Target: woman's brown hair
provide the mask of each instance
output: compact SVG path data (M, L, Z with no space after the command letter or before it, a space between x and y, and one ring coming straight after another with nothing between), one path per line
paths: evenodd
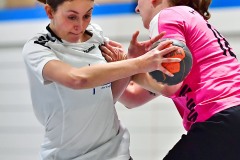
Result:
M42 3L46 4L46 0L36 0Z
M178 6L183 5L188 6L194 9L201 14L204 18L206 20L210 19L211 15L208 10L209 7L212 1L213 0L169 0L170 4L173 6Z
M57 7L66 1L74 1L72 0L36 0L42 3L47 4L55 11L57 10ZM95 0L91 0L93 1Z
M57 10L57 7L66 1L74 1L72 0L36 0L42 3L47 4L55 11Z

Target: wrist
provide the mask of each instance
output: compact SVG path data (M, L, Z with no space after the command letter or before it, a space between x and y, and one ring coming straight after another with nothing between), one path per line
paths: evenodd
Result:
M132 54L127 53L126 56L127 60L128 59L134 58L130 55Z

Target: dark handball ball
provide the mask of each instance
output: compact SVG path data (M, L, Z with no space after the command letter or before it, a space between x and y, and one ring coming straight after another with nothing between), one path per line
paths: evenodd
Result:
M190 71L192 67L192 55L190 51L186 45L182 42L178 40L172 39L167 39L170 40L173 42L169 47L172 45L174 46L178 46L179 48L179 49L164 56L164 57L173 58L180 58L181 60L180 62L166 63L162 63L163 68L164 67L173 74L174 74L174 77L170 77L162 72L157 70L149 73L156 81L161 82L164 84L171 85L175 85L183 81ZM159 42L154 43L152 49L158 46L158 44L162 42L164 40L162 40Z

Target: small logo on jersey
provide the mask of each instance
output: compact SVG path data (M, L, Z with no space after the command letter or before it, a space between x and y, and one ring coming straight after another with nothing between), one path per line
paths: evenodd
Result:
M195 10L191 10L193 11L189 11L190 13L195 14Z
M93 44L91 47L85 50L83 50L84 53L88 53L97 47Z
M104 84L101 88L101 89L105 89L111 87L111 83L106 83L108 84Z

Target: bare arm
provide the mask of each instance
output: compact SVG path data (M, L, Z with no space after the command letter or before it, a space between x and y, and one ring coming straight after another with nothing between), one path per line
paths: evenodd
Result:
M122 95L127 87L130 81L130 77L122 79L121 79L113 82L112 85L112 91L114 103L116 103Z
M54 81L68 87L75 89L82 89L91 88L104 84L117 80L121 78L125 78L137 73L145 69L141 69L137 68L137 67L141 61L140 59L135 59L131 61L123 61L115 62L104 64L99 64L80 68L76 68L69 65L61 61L55 60L50 61L44 66L43 73L44 78L51 81Z
M164 86L162 83L159 83L154 79L147 73L141 73L139 74L133 75L132 77L132 81L133 81L139 85L143 88L147 90L156 94L161 94L162 92L162 90Z
M181 87L181 83L179 84L170 86L162 83L158 82L154 79L147 73L141 73L132 76L132 81L133 81L138 84L145 89L158 95L163 95L167 97L171 96Z
M132 81L131 81L126 89L120 98L119 101L121 103L126 107L130 109L141 106L142 105L159 96L160 95L151 92L147 90L146 90L137 84Z
M161 85L161 94L154 93L143 88L143 87L132 81L131 81L126 89L120 98L119 101L121 103L126 107L130 109L141 106L141 105L145 104L155 98L161 95L166 96L164 97L169 97L175 93L181 86L181 83L173 86Z
M43 73L44 78L48 80L53 81L74 89L81 89L92 88L104 84L128 77L129 77L135 74L147 72L155 70L163 70L161 63L166 62L175 62L180 60L169 58L164 58L163 56L168 53L177 49L178 48L174 47L163 49L163 46L159 46L153 50L149 51L148 53L136 58L125 60L103 64L96 64L96 65L79 68L73 67L63 62L55 60L50 61L44 66Z

